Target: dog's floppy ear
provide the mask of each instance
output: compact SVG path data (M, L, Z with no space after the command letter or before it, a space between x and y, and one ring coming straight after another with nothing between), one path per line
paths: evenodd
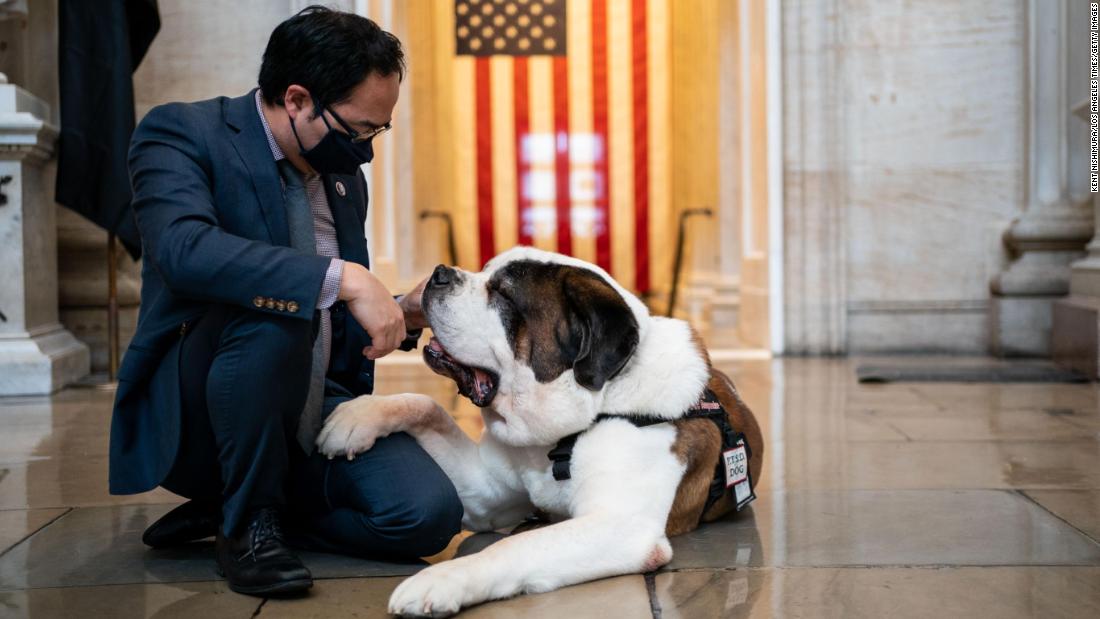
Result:
M573 369L576 382L587 389L599 391L606 381L615 376L625 365L634 352L639 342L638 324L628 305L619 293L599 276L585 269L571 268L562 281L563 291L569 316L569 342L567 347L573 354Z

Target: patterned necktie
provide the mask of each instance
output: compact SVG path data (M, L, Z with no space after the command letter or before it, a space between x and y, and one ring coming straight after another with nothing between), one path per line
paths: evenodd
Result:
M306 188L300 173L288 160L284 159L277 163L285 185L285 203L291 243L292 248L303 253L317 254L313 217ZM322 410L327 359L323 338L318 336L313 342L311 371L309 389L305 405L299 419L297 434L297 440L307 454L311 454L314 449L314 440L323 421Z

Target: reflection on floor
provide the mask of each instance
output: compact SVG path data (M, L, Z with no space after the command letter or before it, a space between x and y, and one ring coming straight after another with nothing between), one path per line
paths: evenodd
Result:
M852 360L788 359L722 363L761 422L769 444L766 469L751 510L674 540L674 562L651 577L631 575L475 607L463 617L759 617L1100 616L1100 415L1097 385L1007 384L857 384ZM266 601L234 594L215 575L210 542L168 551L147 550L139 540L141 530L179 500L163 490L125 498L106 494L107 442L111 393L69 389L50 398L0 398L0 616L265 617L384 616L388 594L419 565L399 565L323 555L305 556L319 581L308 598ZM401 356L381 366L380 392L427 392L451 410L467 432L477 435L482 424L475 408L455 395L451 382L431 374L412 356ZM485 538L462 536L435 562L485 543Z

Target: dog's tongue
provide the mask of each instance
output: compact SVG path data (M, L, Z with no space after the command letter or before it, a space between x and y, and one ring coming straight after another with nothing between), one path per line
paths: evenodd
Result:
M493 389L493 384L492 379L488 373L481 369L477 368L472 368L475 385L475 388L479 397L483 398L489 396Z
M428 346L430 349L443 355L454 364L460 367L468 373L467 376L471 378L473 383L472 387L473 393L467 395L476 401L484 401L492 395L494 389L493 378L489 373L480 368L465 365L460 363L451 356L445 349L437 338L434 337L430 339Z

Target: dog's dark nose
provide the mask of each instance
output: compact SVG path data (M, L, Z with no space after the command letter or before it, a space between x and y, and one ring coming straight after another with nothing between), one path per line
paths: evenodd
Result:
M441 264L434 269L428 286L435 287L444 287L453 283L456 278L456 272L451 268Z

